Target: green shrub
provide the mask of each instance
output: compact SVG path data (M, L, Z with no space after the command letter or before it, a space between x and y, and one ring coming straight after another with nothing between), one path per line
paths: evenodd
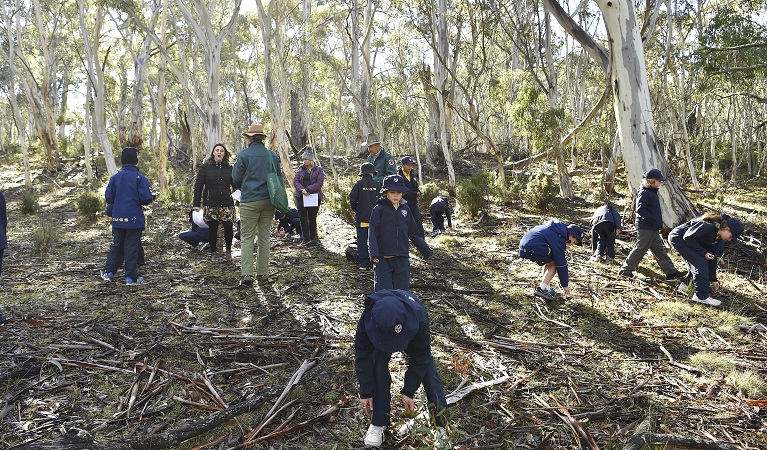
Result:
M443 194L442 189L439 188L436 183L427 183L420 185L419 189L421 192L421 196L419 199L419 206L422 212L428 211L428 207L433 199L437 196Z
M159 202L166 208L170 208L173 204L191 205L193 201L193 190L189 185L183 184L171 187L166 191L161 193L158 198Z
M487 209L490 201L490 197L498 193L498 188L496 182L496 173L487 171L482 171L476 173L468 180L458 185L456 192L456 199L458 204L461 209L466 211L469 216L474 217L478 217L483 210Z
M545 211L548 206L558 196L558 185L553 174L548 173L539 172L528 181L525 193L525 202L531 207L539 211Z
M104 200L101 196L92 191L87 191L79 196L76 201L76 206L79 213L84 216L94 216L105 209Z
M21 194L20 200L20 212L25 215L30 215L34 214L38 211L39 207L38 197L34 192L30 191L26 191Z
M350 177L339 178L338 186L334 186L333 183L328 183L323 186L324 199L323 201L329 208L332 211L339 216L345 221L353 224L355 221L355 215L350 204L349 195L357 179Z
M38 227L33 230L32 235L32 240L34 255L43 256L48 253L55 246L58 239L58 230L48 223L44 221L41 221Z

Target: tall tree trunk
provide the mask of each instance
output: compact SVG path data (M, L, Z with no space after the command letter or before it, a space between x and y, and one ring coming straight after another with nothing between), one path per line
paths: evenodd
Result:
M159 138L155 151L158 158L158 187L161 192L165 192L168 190L167 169L167 158L169 145L168 136L167 111L166 78L166 59L164 53L159 54L158 64L157 109L157 116L159 123ZM167 32L166 26L167 16L167 0L162 0L163 5L160 20L161 39L164 47L166 46Z
M558 93L557 70L554 64L551 37L551 15L547 10L545 14L545 36L547 67L549 72L548 77L548 97L549 105L552 110L556 110L559 108ZM570 181L566 162L564 157L563 150L559 142L560 137L558 132L555 132L552 141L556 158L556 162L559 179L560 193L561 196L570 200L574 200L574 195ZM560 128L557 123L556 130Z
M440 139L440 144L448 172L448 185L453 192L456 187L456 179L452 156L452 147L449 127L452 122L452 115L447 104L451 99L451 91L448 86L448 69L446 65L450 54L449 47L447 18L448 12L448 0L438 0L438 7L436 25L436 34L437 42L433 49L434 56L436 97L439 109Z
M426 149L426 163L432 171L437 172L443 167L444 159L440 147L440 111L434 87L432 83L432 74L430 66L426 63L422 63L421 78L425 95L428 112L428 125Z
M128 146L138 147L143 144L144 122L143 116L144 110L144 91L147 78L147 66L149 61L151 49L151 36L145 35L140 54L134 58L134 78L131 91L132 95L129 115L130 115L127 133L127 142ZM152 12L149 28L153 29L158 18L160 10L159 5L163 2L151 2Z
M92 104L91 99L92 95L91 91L92 87L90 83L86 83L86 94L84 104L85 135L84 140L84 149L83 154L86 171L86 179L88 184L90 185L93 179L93 171L91 161L92 131Z

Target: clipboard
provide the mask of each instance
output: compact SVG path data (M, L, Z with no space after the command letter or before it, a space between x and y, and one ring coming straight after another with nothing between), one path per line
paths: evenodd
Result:
M318 207L319 205L319 198L318 193L311 193L313 194L305 195L303 197L303 206L306 207Z

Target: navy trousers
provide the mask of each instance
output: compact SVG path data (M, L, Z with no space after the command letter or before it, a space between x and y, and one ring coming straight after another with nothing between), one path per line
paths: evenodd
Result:
M432 211L431 214L431 220L433 227L433 231L436 232L440 231L443 232L445 231L445 222L444 218L445 213L442 211Z
M142 229L129 229L113 228L114 242L110 246L105 265L105 272L114 274L124 261L126 279L130 278L135 281L138 277L138 272L139 254L141 242Z
M373 394L373 409L372 424L378 426L389 426L391 411L391 376L389 371L390 353L383 352L376 349L374 353L374 375L375 386ZM429 404L429 408L432 412L437 426L444 427L447 423L449 416L441 380L438 375L433 357L429 356L428 368L422 383Z
M385 289L401 289L409 291L410 283L410 270L409 257L395 257L389 258L379 257L379 263L374 264L374 291L376 292Z
M710 295L710 279L711 271L716 269L716 259L709 261L702 255L694 251L682 243L675 241L673 243L674 247L684 260L689 268L693 282L694 292L699 299L707 299Z
M611 258L615 259L615 227L613 223L609 222L601 222L592 228L592 249L596 251L596 255L601 256L605 254Z
M362 227L358 225L356 226L357 236L358 260L359 268L367 268L370 264L370 260L368 242L369 231L369 227Z

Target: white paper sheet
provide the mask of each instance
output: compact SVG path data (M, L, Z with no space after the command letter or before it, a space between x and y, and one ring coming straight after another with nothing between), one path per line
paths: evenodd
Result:
M240 201L241 195L241 189L240 191L239 189L233 192L232 191L231 197L236 201Z
M319 200L318 193L312 193L314 194L304 195L303 198L303 203L304 207L317 207L319 204Z
M193 211L192 214L193 221L199 228L203 228L206 229L210 227L205 223L203 209L201 209L197 211Z

